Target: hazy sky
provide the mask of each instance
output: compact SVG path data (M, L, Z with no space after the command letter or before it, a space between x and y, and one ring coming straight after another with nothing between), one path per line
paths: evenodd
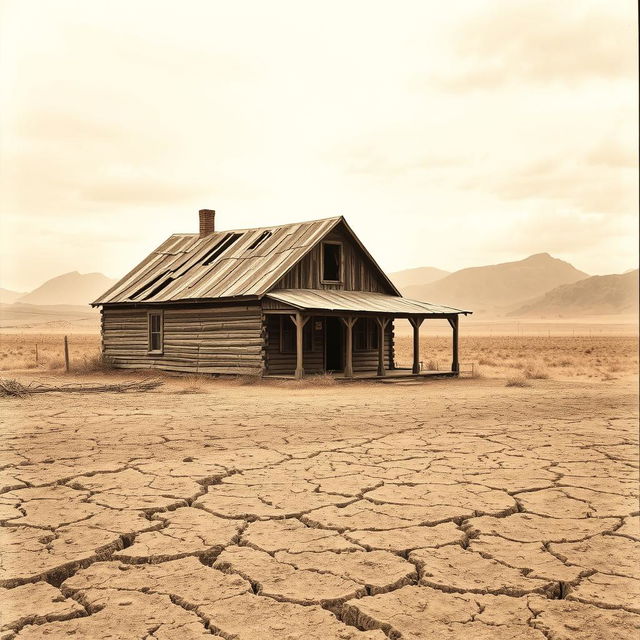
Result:
M195 232L198 208L216 208L218 229L285 223L343 214L386 270L428 265L451 269L517 259L545 250L590 273L618 272L637 266L638 106L635 2L625 0L379 1L308 2L197 0L16 0L2 3L0 42L1 137L0 164L2 255L0 286L25 291L66 270L99 271L117 278L173 232Z

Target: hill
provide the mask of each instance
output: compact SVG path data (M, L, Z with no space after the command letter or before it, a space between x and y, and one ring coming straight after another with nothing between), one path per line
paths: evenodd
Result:
M407 297L430 301L478 312L499 313L510 311L560 285L569 284L588 277L586 273L580 271L567 262L554 258L547 253L540 253L519 261L464 269L455 272L435 282L424 285L414 285L406 287L403 292Z
M2 288L0 288L0 304L10 304L14 302L27 294L24 292L18 292Z
M20 332L57 333L61 332L78 333L98 333L100 329L100 316L97 310L85 305L80 306L64 305L34 305L15 303L11 304L0 304L0 332Z
M638 288L639 284L638 269L626 273L601 276L593 276L574 283L556 287L539 298L523 306L508 315L515 316L535 316L540 317L559 316L600 315L630 313L637 313L639 299Z
M41 305L87 305L112 286L116 281L100 273L93 273L83 274L75 271L52 278L31 292L14 301L22 304Z
M419 267L405 270L389 274L389 276L395 285L401 290L409 286L420 285L426 285L441 279L450 274L450 272L433 267Z

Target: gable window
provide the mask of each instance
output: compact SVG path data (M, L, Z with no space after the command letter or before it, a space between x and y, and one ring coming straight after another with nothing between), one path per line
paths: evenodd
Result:
M322 249L321 258L322 280L323 283L342 283L342 265L343 261L342 250L342 244L338 242L322 242Z
M149 353L161 354L163 351L163 315L162 311L154 311L148 313L148 349Z

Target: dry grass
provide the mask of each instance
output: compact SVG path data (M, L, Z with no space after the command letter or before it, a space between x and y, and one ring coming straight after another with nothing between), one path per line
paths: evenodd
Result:
M525 376L515 376L507 379L505 385L507 387L520 387L520 388L532 386Z
M472 362L482 366L482 372L486 377L499 378L525 376L531 379L588 379L601 380L607 375L614 374L619 377L638 375L638 338L631 336L610 336L584 337L560 336L556 337L536 336L463 336L460 340L460 361L464 369L469 369ZM448 368L451 360L451 339L444 336L429 336L425 330L421 336L421 360L425 363L439 363L442 370ZM412 340L410 336L396 336L396 359L399 366L410 367L412 360Z
M57 334L0 334L0 371L7 371L40 369L54 371L64 371L64 351L63 344L64 336ZM89 372L89 369L97 370L95 364L100 357L100 335L91 335L78 334L69 336L70 369L80 372ZM102 373L106 369L100 368Z
M529 336L464 336L464 327L460 342L460 359L463 369L470 369L470 363L482 366L482 375L491 378L504 378L520 375L533 379L586 379L601 380L636 375L638 371L638 338L630 336L564 337ZM0 334L0 371L40 370L64 373L63 336L56 334ZM69 335L69 346L71 371L81 374L108 374L111 366L100 358L100 339L98 335ZM424 370L449 369L451 358L451 342L449 337L428 335L425 329L421 337L421 358ZM410 336L396 336L396 359L399 366L410 367L412 362L412 342ZM307 377L302 383L296 382L291 384L322 387L336 383L331 375ZM254 376L236 376L237 384L254 384L256 380ZM36 345L38 349L38 361L34 360Z

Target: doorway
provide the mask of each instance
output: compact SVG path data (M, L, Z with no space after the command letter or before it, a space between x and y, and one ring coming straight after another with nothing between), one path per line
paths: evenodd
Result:
M325 369L328 371L340 371L344 369L343 358L343 324L340 318L334 317L327 317L325 321Z

